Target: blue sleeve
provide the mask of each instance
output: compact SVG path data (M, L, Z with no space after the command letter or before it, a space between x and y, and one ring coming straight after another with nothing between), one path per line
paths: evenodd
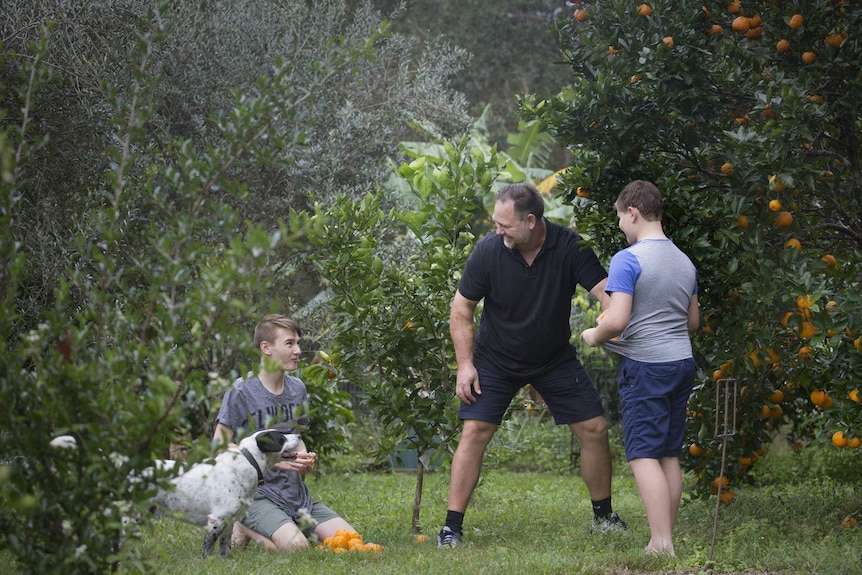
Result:
M622 250L613 256L610 263L608 273L608 282L605 290L607 293L620 292L633 295L636 282L641 272L640 265L636 257L629 250Z

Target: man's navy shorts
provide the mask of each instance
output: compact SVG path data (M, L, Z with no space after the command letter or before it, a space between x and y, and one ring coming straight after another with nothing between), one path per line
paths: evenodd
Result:
M529 382L503 377L488 369L477 368L481 393L473 404L468 405L462 401L459 412L459 418L463 420L479 420L499 425L510 403L519 390L528 383L538 392L549 408L557 424L570 424L588 420L604 414L600 397L593 383L581 364L574 360L538 377L532 378Z
M623 358L618 375L618 386L621 400L624 441L627 460L638 458L660 459L666 457L678 457L684 441L686 421L686 408L695 378L695 363L693 358L669 362L649 363Z

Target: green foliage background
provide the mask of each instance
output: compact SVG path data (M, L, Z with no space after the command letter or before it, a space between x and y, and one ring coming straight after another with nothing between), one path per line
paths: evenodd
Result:
M573 204L578 227L606 258L623 245L610 207L621 185L634 178L653 179L666 194L666 228L699 265L705 328L696 337L701 380L691 405L689 440L705 448L706 456L686 457L704 495L722 465L712 372L721 366L739 385L737 422L724 471L738 484L769 476L751 465L778 431L795 447L828 444L833 431L862 437L862 411L849 392L859 388L862 261L860 138L862 19L858 3L823 0L741 5L741 15L760 18L759 38L734 33L727 3L653 1L651 16L639 16L635 0L570 3L588 11L585 22L573 22L570 4L547 1L473 2L397 7L370 3L222 0L201 4L40 1L0 3L0 404L0 542L28 572L150 572L153 559L122 543L123 517L151 494L152 484L129 485L127 476L181 443L192 459L210 455L210 420L226 387L258 361L247 340L255 316L286 311L302 321L313 347L301 372L310 389L313 425L304 432L320 454L343 451L354 410L368 410L381 426L373 455L378 461L403 442L444 464L458 427L451 392L448 305L473 240L486 231L485 212L496 185L513 180L546 185L559 165L575 158L548 201L552 217L569 220ZM49 439L64 432L77 437L79 450L47 450ZM791 226L777 228L771 199L794 216ZM519 111L497 112L513 92L523 93ZM832 405L814 406L808 395L822 387ZM580 301L577 321L592 322L594 309ZM559 44L548 43L539 31L552 22ZM419 528L420 482L414 496L413 529ZM345 386L357 387L360 405L351 405ZM795 12L805 15L803 27L788 27ZM592 373L613 371L603 356ZM788 53L774 49L781 37L791 41ZM817 55L812 65L800 61L806 49ZM611 375L596 380L612 390ZM802 250L784 248L792 237Z

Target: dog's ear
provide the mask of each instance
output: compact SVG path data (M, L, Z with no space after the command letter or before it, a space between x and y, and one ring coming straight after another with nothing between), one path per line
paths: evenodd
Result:
M268 430L257 435L256 440L258 446L262 452L269 452L271 453L280 452L286 439L283 433L273 430Z

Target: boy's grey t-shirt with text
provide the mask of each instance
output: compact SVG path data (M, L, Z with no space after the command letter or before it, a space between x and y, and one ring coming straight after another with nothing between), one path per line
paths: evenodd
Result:
M298 377L284 374L284 390L278 395L273 394L266 389L257 376L251 375L245 379L238 379L226 394L216 420L235 431L234 443L257 430L276 428L285 433L295 432L295 417L298 407L307 403L308 397L306 386ZM271 468L265 474L265 483L258 488L257 495L263 495L298 521L300 509L311 510L314 501L301 475L297 472Z

